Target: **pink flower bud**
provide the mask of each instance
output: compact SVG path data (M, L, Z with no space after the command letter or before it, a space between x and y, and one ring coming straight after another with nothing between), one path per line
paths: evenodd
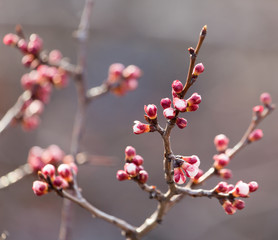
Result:
M177 126L181 129L185 128L187 125L187 120L183 118L177 118L176 123Z
M40 181L34 181L33 184L32 188L34 192L35 195L40 196L46 194L48 191L48 184L44 182Z
M41 38L36 34L33 34L30 36L30 40L27 47L29 53L36 54L38 54L41 49L42 49L42 45L43 43Z
M199 64L196 64L193 70L193 75L199 76L197 75L201 74L204 70L204 65L201 63L197 63Z
M132 178L133 177L137 176L137 175L139 171L138 167L133 163L127 163L124 165L124 169L128 175L129 174Z
M130 146L127 146L125 150L125 155L126 159L131 160L132 160L132 158L136 155L136 151L134 147Z
M125 67L123 64L119 63L113 63L115 64L111 64L108 71L108 81L113 83L114 82L118 81L118 79L122 77L122 74Z
M175 117L176 113L176 111L172 108L171 107L169 108L164 109L163 114L165 118L169 119L173 119Z
M59 166L57 170L59 175L67 181L70 182L73 180L73 176L72 174L71 167L67 164L63 164L59 165Z
M257 114L261 114L263 112L264 108L262 105L258 105L254 107L253 108L253 112Z
M215 168L219 170L220 169L226 166L230 161L230 160L229 156L223 153L222 154L214 155L213 159L215 160L214 165Z
M45 177L49 176L52 180L54 178L55 172L55 168L52 164L48 164L44 166L41 171L45 176Z
M248 184L243 182L244 181L239 181L235 186L235 187L232 193L235 197L247 197L249 193L249 186Z
M228 185L227 182L219 182L215 189L216 192L221 193L219 192L223 193L226 193L228 189Z
M132 163L136 164L138 166L142 165L144 161L143 157L142 159L142 156L139 155L135 155L132 160Z
M165 109L171 107L171 100L168 98L165 98L161 99L160 103L163 109Z
M67 181L63 178L60 176L55 176L54 181L53 179L53 184L55 187L65 189L69 187L69 185Z
M39 126L40 122L40 118L36 115L35 115L28 117L24 117L22 121L22 125L21 125L23 130L26 131L30 131L35 129Z
M49 54L49 55L48 59L50 64L58 64L61 60L63 57L62 53L58 50L54 49L56 50L52 50Z
M150 125L141 123L140 121L134 121L133 132L136 134L140 134L145 133L150 131Z
M263 131L260 129L256 129L254 130L249 134L248 139L251 143L252 142L259 140L263 137Z
M233 184L229 184L228 186L228 190L226 191L230 192L235 189L234 188L235 186Z
M271 96L270 94L265 92L266 93L262 93L260 97L261 102L265 105L270 105L272 101Z
M172 85L172 89L173 89L175 93L181 93L183 89L183 84L178 80L174 80L176 81L173 81Z
M47 149L45 149L42 154L42 159L45 164L52 164L56 165L60 163L64 157L65 154L64 153L59 146L52 144L54 145L50 145Z
M217 151L221 152L226 150L228 146L229 142L229 138L227 138L224 134L221 134L217 135L214 139L214 143L216 147Z
M227 180L231 178L232 176L232 171L229 169L221 169L220 168L219 173L222 178Z
M182 112L185 112L187 107L187 101L183 99L178 98L174 98L173 100L173 104L176 109Z
M235 202L234 200L233 205L236 209L241 210L245 208L245 202L244 201L239 199L235 199Z
M204 173L203 170L199 169L197 174L196 175L193 179L193 181L196 185L197 184L199 179L203 174Z
M144 108L145 112L150 119L156 119L157 117L157 109L156 105L152 104L149 104L147 107L145 104Z
M25 67L30 67L35 58L33 54L27 54L23 56L21 62Z
M6 45L16 45L19 39L19 37L17 35L10 33L8 34L6 34L3 39L3 43Z
M248 186L249 184L249 191L251 192L255 192L258 188L259 186L257 182L254 181L250 181L252 182L249 182Z
M186 180L186 178L181 168L174 168L174 181L178 184L184 184Z
M29 151L27 163L28 161L29 165L33 170L35 172L42 169L41 168L44 166L43 160L42 162L41 156L43 152L43 149L37 146L33 146Z
M30 116L38 114L41 114L43 111L44 107L43 103L39 100L34 100L34 102L33 100L25 110L25 112L26 116Z
M194 104L192 105L187 107L186 110L188 112L193 112L198 110L199 106L198 104Z
M148 174L145 170L141 170L139 173L138 177L138 181L143 184L147 182L148 178Z
M20 39L17 43L17 47L24 53L28 52L27 51L27 46L28 44L26 40L24 39Z
M123 170L119 170L118 169L117 174L116 176L119 181L128 180L129 179L129 175Z
M201 102L201 96L197 93L193 93L190 98L187 99L188 105L191 106L195 104L200 104Z
M229 200L225 200L225 201L222 206L225 211L228 215L233 215L236 211L236 209L233 205Z
M52 82L55 87L59 89L66 87L68 84L68 76L66 72L61 70L60 70L56 72L57 73L53 75Z
M129 78L137 79L141 77L142 73L140 69L141 68L136 67L138 66L132 65L127 66L123 71L122 74L124 78L131 79Z
M22 87L26 90L30 90L34 87L37 82L37 80L33 78L30 78L30 75L28 73L24 74L21 78L21 83Z
M52 88L50 83L44 83L44 84L39 86L37 89L37 90L34 95L35 95L35 98L40 100L44 103L48 103L50 98L50 93L51 95Z
M138 85L138 80L134 78L130 78L132 79L128 79L125 81L127 90L130 91L135 91L133 90L137 89Z

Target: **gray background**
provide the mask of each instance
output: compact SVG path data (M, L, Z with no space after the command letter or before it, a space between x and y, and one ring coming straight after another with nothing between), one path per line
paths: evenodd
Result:
M131 144L145 160L145 167L150 175L149 183L156 185L165 190L162 167L162 143L158 134L147 134L136 136L132 133L133 120L143 120L143 105L150 103L159 104L161 97L170 97L170 86L173 80L185 78L188 63L187 48L196 44L200 28L208 23L208 35L197 60L204 63L206 70L189 93L197 91L203 98L199 111L185 115L189 122L185 130L174 129L172 139L174 153L187 155L196 154L201 158L201 168L206 170L212 163L212 157L215 152L213 141L215 134L224 133L230 137L231 146L239 140L249 123L253 106L259 103L259 93L267 91L272 94L274 102L277 102L278 34L277 28L278 14L278 2L274 0L236 0L232 1L214 0L174 0L170 1L160 0L101 0L95 1L88 50L88 86L96 86L105 79L109 65L114 62L139 65L145 72L137 90L121 98L109 95L97 100L89 109L86 130L81 149L96 155L115 156L113 167L91 165L80 167L79 182L86 197L98 207L138 225L155 209L156 204L132 182L119 182L115 180L115 172L123 167L124 147ZM246 208L232 216L226 215L216 200L186 198L167 215L162 224L144 239L182 240L213 239L239 240L254 239L276 239L278 235L277 184L277 112L275 112L261 124L265 137L261 142L253 144L239 154L229 164L235 177L228 182L235 183L241 179L247 182L254 180L259 182L261 188L246 201ZM71 36L78 24L84 1L47 0L0 0L0 37L13 30L15 24L21 23L27 35L35 32L43 37L45 49L59 49L75 63L77 43ZM11 128L2 134L0 140L0 174L4 174L26 162L28 150L35 145L45 147L53 143L59 144L65 151L69 150L71 132L76 105L76 95L74 87L71 83L67 89L54 92L50 103L46 107L40 128L30 133L24 133L19 127ZM35 177L30 176L0 193L0 230L10 231L10 239L56 239L59 231L61 199L52 193L40 198L33 195L31 185ZM22 90L19 82L21 75L27 71L20 65L21 55L17 51L0 44L0 111L1 117L15 101ZM103 221L91 218L90 214L79 207L75 207L74 239L122 239L119 230ZM204 188L212 188L220 180L215 178L207 182ZM159 116L161 124L165 124L160 107Z

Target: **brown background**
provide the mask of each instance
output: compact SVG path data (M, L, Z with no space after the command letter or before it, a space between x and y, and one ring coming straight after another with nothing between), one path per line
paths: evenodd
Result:
M80 167L79 182L87 198L98 207L138 225L155 209L155 201L149 200L147 195L131 182L120 183L114 179L116 171L123 167L124 147L131 144L145 160L145 167L150 175L149 183L165 189L162 167L162 143L158 134L148 134L136 136L132 133L133 120L143 120L143 105L150 103L159 104L161 98L170 96L172 80L185 78L188 61L186 49L191 46L195 46L200 29L204 24L208 24L208 36L198 58L206 67L205 72L199 79L190 92L197 91L203 98L199 111L185 115L189 122L185 130L174 129L172 137L173 149L176 154L197 154L201 160L201 168L206 169L212 164L212 157L215 152L213 141L215 134L224 133L230 137L231 145L235 144L248 126L253 105L259 104L259 93L267 91L272 94L274 102L277 102L278 36L277 26L278 16L278 2L274 0L236 0L232 1L214 0L203 1L197 0L155 0L104 0L95 2L88 51L88 86L97 86L106 77L108 66L114 62L139 65L144 71L138 90L120 98L110 95L97 100L89 109L86 130L81 149L93 154L117 157L113 166L108 167L92 166ZM216 200L186 198L167 215L162 225L149 234L145 239L182 240L214 239L239 240L277 239L278 234L277 225L278 217L277 170L278 166L277 155L277 111L261 124L266 138L242 151L230 164L235 177L229 182L257 180L261 188L246 201L246 208L232 216L226 215ZM59 49L75 63L77 45L71 34L77 27L84 1L0 0L0 37L13 30L15 24L21 23L27 34L35 32L43 37L45 49ZM0 193L0 231L9 230L10 239L56 239L59 231L61 200L54 193L40 198L33 195L31 188L34 177L30 176ZM8 129L0 138L0 174L4 174L26 162L27 152L34 145L45 147L53 143L59 144L65 151L69 150L71 132L76 105L76 95L74 87L72 83L68 88L53 93L51 103L47 105L40 128L30 133L25 133L18 127ZM2 117L22 91L19 82L21 75L27 71L20 64L21 56L18 52L0 44L0 113ZM100 220L94 219L83 209L75 207L74 239L122 239L118 229ZM214 186L220 179L212 179L203 187L208 189ZM161 124L166 124L159 108L159 117Z

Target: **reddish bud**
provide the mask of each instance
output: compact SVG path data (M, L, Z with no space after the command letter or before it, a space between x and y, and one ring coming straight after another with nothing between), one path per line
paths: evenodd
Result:
M254 107L253 108L253 112L256 114L261 114L263 112L264 108L262 105L258 105Z
M228 215L233 215L236 211L236 209L233 205L229 200L225 200L222 206L225 211Z
M185 128L187 125L187 120L183 118L177 118L176 123L177 126L181 129Z
M129 179L129 175L123 170L118 170L116 176L119 181L128 180Z
M68 76L66 72L61 70L58 71L54 74L52 78L52 82L55 87L59 89L62 88L66 87L68 84Z
M35 54L39 53L39 52L42 48L42 43L43 45L42 39L36 34L31 34L29 43L28 44L27 48L29 53Z
M152 104L149 104L147 107L145 104L144 108L145 112L150 119L156 119L157 117L157 109L156 105Z
M34 181L33 184L32 188L34 192L35 195L40 196L46 194L48 191L48 184L44 182L40 181Z
M25 67L30 67L34 59L34 55L32 54L27 54L23 56L21 62Z
M30 78L29 74L27 73L25 74L21 77L21 83L22 87L26 90L31 90L37 82L37 80L33 78Z
M122 77L122 74L125 67L123 64L119 63L115 63L111 65L110 66L108 72L108 81L113 83L114 82L118 81L119 78Z
M181 168L174 168L174 181L178 184L184 184L186 180L186 178Z
M28 117L24 117L22 120L22 125L21 125L23 130L28 131L34 130L35 129L39 126L40 122L40 118L36 115L35 115Z
M198 104L194 104L192 105L187 107L186 110L188 112L193 112L198 110L199 106Z
M193 70L193 75L199 76L197 75L201 74L204 70L204 65L201 63L197 63L199 64L196 64Z
M235 189L234 188L235 186L233 184L229 184L228 186L228 190L226 191L230 192Z
M143 157L142 159L142 156L139 155L135 155L132 160L132 163L136 164L138 166L142 165L144 161Z
M201 96L197 93L193 93L190 98L187 99L188 105L190 106L196 104L200 104L201 102Z
M248 139L251 143L252 142L259 140L263 137L263 131L260 129L256 129L254 130L249 134Z
M131 79L131 78L136 79L140 78L142 74L141 69L134 65L130 65L128 66L123 70L122 74L124 78Z
M249 182L248 186L249 184L249 191L251 192L255 192L258 188L259 187L257 182L253 181Z
M222 193L226 193L228 190L228 186L227 182L219 182L217 186L215 187L215 191L219 193L221 192Z
M55 172L55 168L52 164L48 164L44 166L41 171L45 176L45 177L49 176L52 180L54 178Z
M62 53L58 50L54 49L56 50L52 50L49 54L49 55L48 59L50 64L58 64L61 60L63 57Z
M127 146L125 150L125 155L126 159L130 160L136 155L136 151L134 147L130 146Z
M150 131L150 125L141 123L140 121L134 121L133 132L136 134L140 134L145 133Z
M36 90L37 90L34 94L34 96L35 98L40 100L44 103L48 103L50 98L51 90L52 92L52 87L50 83L44 83L44 84L39 86Z
M229 138L227 138L224 134L221 134L217 135L214 139L214 143L216 147L217 151L221 152L226 150L228 146L229 142Z
M232 176L232 171L229 169L221 169L220 168L219 173L222 178L227 180L231 178Z
M175 93L181 93L183 89L183 84L178 80L174 80L176 81L173 81L172 85L172 89L173 89Z
M172 89L172 97L175 98L179 97L177 93Z
M270 105L272 101L271 96L270 94L265 92L266 93L262 93L260 97L261 102L265 105Z
M34 146L29 150L28 159L29 166L35 171L41 170L41 169L44 165L43 160L42 162L41 156L43 152L43 149L37 146Z
M160 103L163 109L170 108L171 106L171 100L168 98L165 98L161 99Z
M71 182L73 178L71 168L68 164L63 164L59 165L59 166L57 170L59 175L66 180L66 181Z
M6 34L3 39L3 43L6 45L16 45L19 39L17 35L10 33L8 34Z
M69 185L67 181L63 178L60 176L55 176L55 177L52 183L53 183L54 186L58 188L62 188L65 189L69 187Z
M213 159L215 160L214 165L215 168L219 170L220 169L226 166L230 161L230 160L229 156L223 153L222 154L214 155Z
M235 187L232 193L235 197L247 197L249 193L249 186L248 184L243 182L244 181L239 181L235 186Z
M147 182L148 178L148 174L145 170L141 170L139 173L138 177L138 181L143 184Z
M243 200L239 199L235 199L235 202L234 200L233 205L236 209L241 210L245 208L245 202Z
M169 119L173 119L175 117L176 113L176 111L172 108L171 107L169 108L164 109L163 114L165 118Z
M28 52L27 51L27 46L28 44L26 40L24 39L20 39L17 43L17 47L24 53Z
M173 100L173 104L176 109L182 112L185 112L187 107L187 101L183 99L178 98L174 98Z
M132 178L133 177L137 176L137 175L139 171L138 167L133 163L127 163L124 165L124 169L128 175L129 174Z
M46 149L43 151L42 156L42 160L43 160L45 164L52 164L56 165L61 162L64 157L65 154L64 153L59 146L52 144L54 145L51 145Z

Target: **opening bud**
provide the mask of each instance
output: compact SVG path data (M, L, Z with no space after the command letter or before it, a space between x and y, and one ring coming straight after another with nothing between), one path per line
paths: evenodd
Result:
M58 64L61 60L63 57L62 53L58 50L55 49L53 50L49 53L49 55L48 59L51 64Z
M145 112L150 119L156 119L157 117L157 109L156 105L152 104L149 104L147 107L145 104L144 108Z
M235 186L235 187L232 193L235 197L247 197L249 193L249 186L248 184L243 182L244 181L239 181Z
M183 99L178 98L174 98L173 100L173 104L176 109L182 112L185 112L187 107L187 101Z
M46 177L48 176L53 180L55 173L55 168L52 164L48 164L44 166L41 171L44 175Z
M128 66L124 69L122 73L123 77L128 79L133 78L137 79L141 77L142 73L140 69L139 67L138 69L138 67L134 65L130 65Z
M217 186L215 187L215 191L219 193L221 192L222 193L226 193L228 190L228 186L227 182L219 182Z
M243 200L239 199L235 199L235 202L234 200L233 205L236 209L241 210L245 208L245 202Z
M202 171L204 170L198 169L198 173L196 175L193 179L194 184L195 183L198 183L199 178L203 175L204 172Z
M174 181L178 184L184 184L186 180L186 178L184 174L184 173L181 168L174 168Z
M225 200L222 206L225 211L228 215L233 215L236 211L236 209L233 205L229 200Z
M214 155L213 159L215 160L214 165L215 168L219 170L220 169L226 166L230 161L230 160L229 156L223 153L222 154Z
M124 169L126 172L130 177L134 177L137 176L137 175L139 171L138 167L133 163L127 163L124 165Z
M53 185L58 188L62 188L65 189L69 187L69 185L67 181L63 178L60 176L56 176L54 180L53 181Z
M166 119L173 119L175 117L176 113L176 111L172 108L171 107L169 108L164 109L163 114Z
M190 106L196 104L200 104L201 102L201 96L197 93L193 93L190 98L187 99L188 105Z
M44 182L40 181L34 181L33 184L32 188L35 195L40 196L46 194L48 191L48 184Z
M74 179L73 178L71 168L68 164L61 164L58 168L57 170L59 175L67 181L70 182Z
M220 168L219 173L222 178L227 180L231 178L232 176L232 171L229 169L221 169Z
M257 182L253 181L252 181L248 184L249 186L249 191L251 192L255 192L258 188L259 187Z
M150 125L141 123L140 121L134 121L133 132L136 134L140 134L145 133L150 131Z

